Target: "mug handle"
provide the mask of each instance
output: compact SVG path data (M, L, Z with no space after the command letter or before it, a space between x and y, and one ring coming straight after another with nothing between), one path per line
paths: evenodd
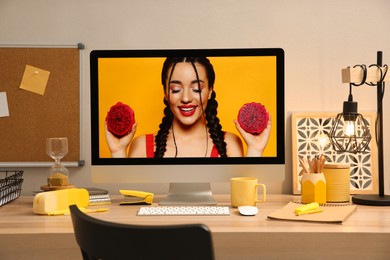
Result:
M265 184L256 184L256 200L254 201L259 202L265 202L266 200L266 188ZM257 199L258 189L259 186L262 186L263 190L262 188L263 192L263 200L259 200Z

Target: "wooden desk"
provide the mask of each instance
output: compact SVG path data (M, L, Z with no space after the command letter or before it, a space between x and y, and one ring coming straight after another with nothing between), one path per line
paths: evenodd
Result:
M213 234L215 252L217 259L351 259L390 259L390 207L384 207L358 206L357 211L342 224L325 224L267 220L267 215L293 200L299 200L298 196L284 195L269 195L267 203L259 204L260 211L255 217L241 217L236 209L231 209L231 216L218 216L182 217L135 216L139 206L118 206L120 196L114 197L113 202L108 212L100 213L92 213L94 217L106 220L124 223L152 225L187 223L204 223L209 226ZM26 196L0 207L0 259L66 259L81 259L81 254L75 240L70 216L47 216L35 215L32 211L32 205L33 197ZM216 195L215 197L221 205L229 205L229 195Z

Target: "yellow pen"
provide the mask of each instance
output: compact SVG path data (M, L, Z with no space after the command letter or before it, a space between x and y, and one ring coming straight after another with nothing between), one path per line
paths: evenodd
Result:
M104 212L108 211L108 208L101 208L97 209L81 209L82 212L87 213L93 213Z
M80 212L81 211L85 213L91 213L104 212L108 211L108 208L90 209L80 208ZM53 211L48 213L49 216L69 215L70 213L71 212L67 209L68 210L61 210Z
M81 212L82 211L84 213L93 213L104 212L108 211L108 208L103 208L93 209L79 208ZM70 214L69 210L66 214L66 215Z
M50 212L49 211L47 215L52 216L57 216L62 215L69 214L69 210L68 209L66 210L58 210Z

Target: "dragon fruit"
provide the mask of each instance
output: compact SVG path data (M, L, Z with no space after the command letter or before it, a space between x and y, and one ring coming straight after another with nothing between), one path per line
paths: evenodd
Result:
M269 115L266 109L262 104L254 102L250 102L252 103L247 103L242 106L239 111L238 118L238 122L240 125L246 132L257 135L263 132L263 131L267 126L269 118Z
M130 132L135 122L135 118L134 111L127 105L120 102L118 102L118 103L112 106L108 112L106 117L107 127L109 131L113 134L118 137L122 137Z

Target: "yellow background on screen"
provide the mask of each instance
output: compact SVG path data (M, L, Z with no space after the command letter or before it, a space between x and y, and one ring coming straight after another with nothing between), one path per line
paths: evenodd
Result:
M99 93L99 132L100 158L107 158L111 157L105 138L105 118L110 107L118 102L127 104L135 111L135 118L138 123L136 136L151 133L157 133L162 118L164 106L163 101L164 94L161 82L161 71L165 58L99 58ZM234 125L233 120L237 118L238 112L244 103L257 102L263 104L271 115L272 121L271 135L263 156L276 156L276 111L277 107L276 100L276 57L268 57L208 57L214 67L216 78L214 88L218 105L218 116L224 131L235 133L240 136Z

